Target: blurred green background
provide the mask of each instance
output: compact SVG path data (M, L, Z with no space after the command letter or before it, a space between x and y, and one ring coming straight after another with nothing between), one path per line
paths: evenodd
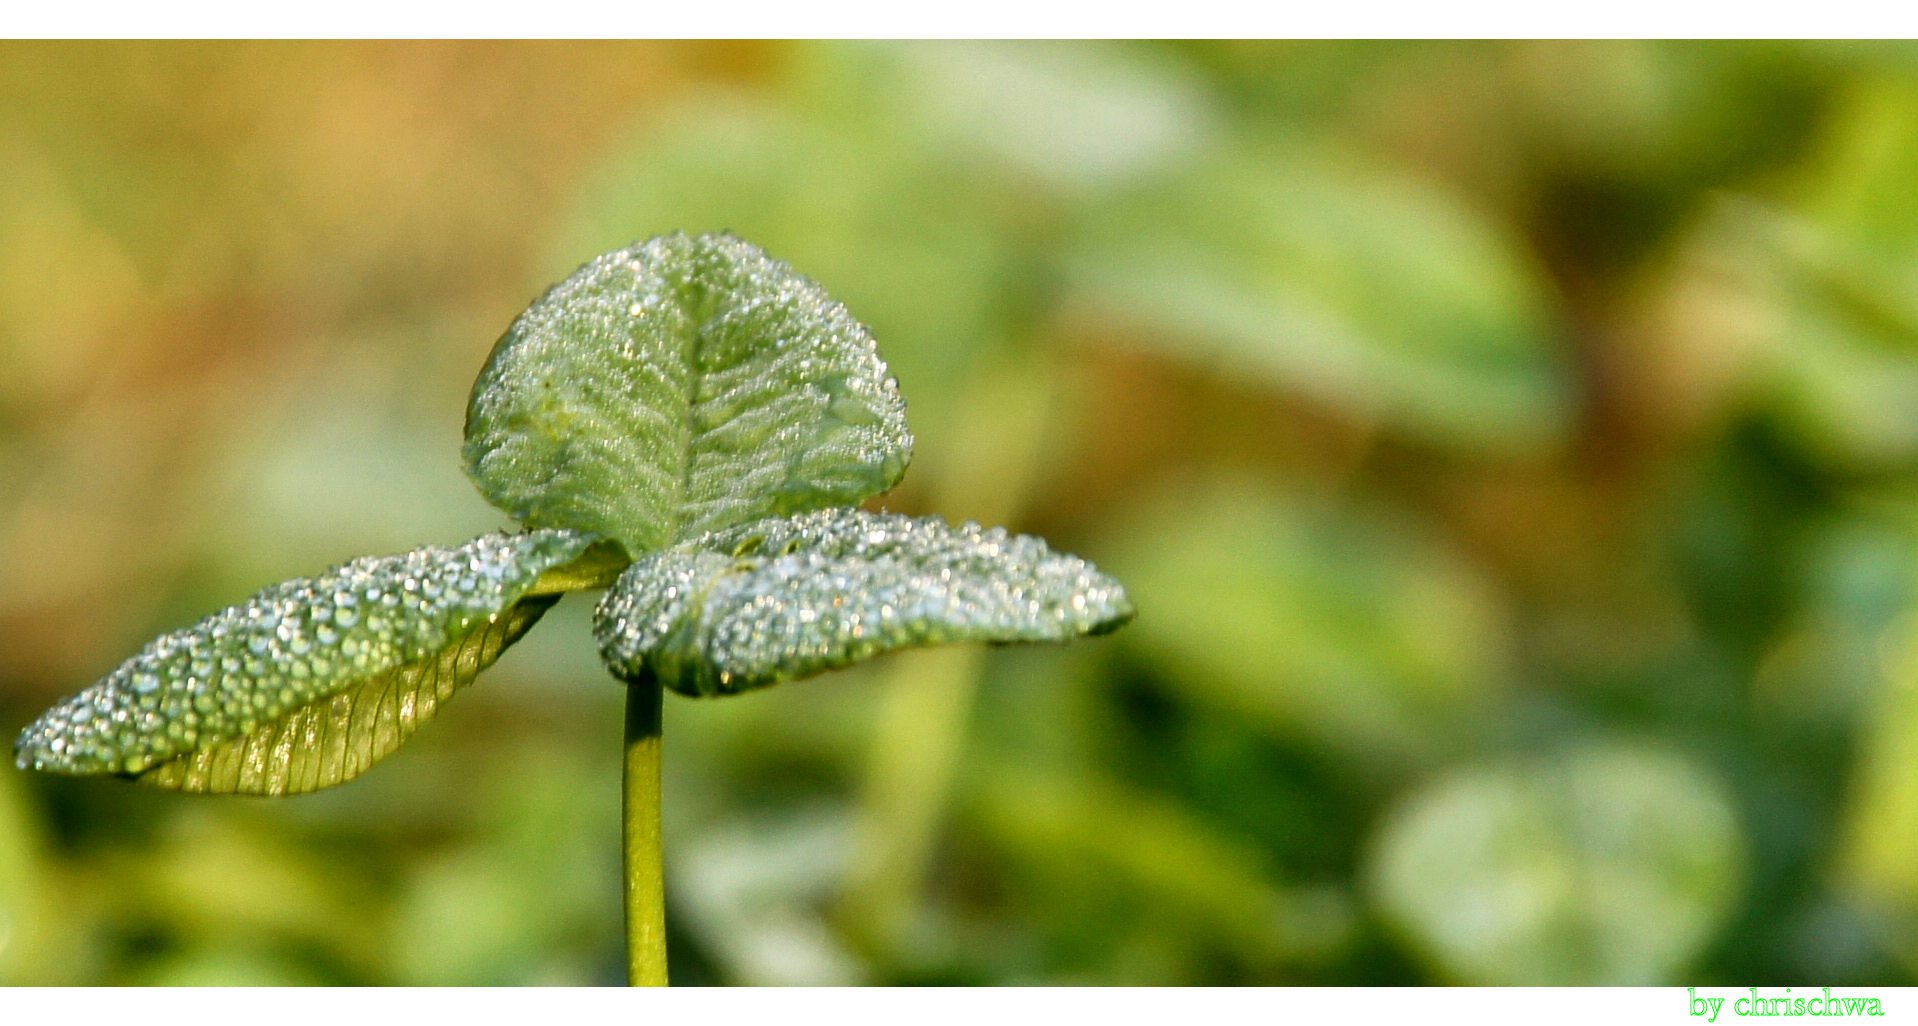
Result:
M1066 647L929 650L731 700L667 702L666 822L674 975L682 983L1913 984L1918 960L1918 50L1836 44L551 44L0 45L0 724L7 736L156 636L291 575L507 526L463 478L458 455L466 391L495 338L534 295L597 253L665 231L732 229L815 278L875 330L909 400L919 458L884 507L1034 531L1123 578L1141 613L1119 634ZM346 787L295 800L206 798L0 769L0 981L24 984L593 984L621 979L617 788L621 691L599 666L575 597L397 755Z

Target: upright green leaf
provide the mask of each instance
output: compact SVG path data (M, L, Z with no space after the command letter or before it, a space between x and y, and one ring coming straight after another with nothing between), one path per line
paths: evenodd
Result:
M551 530L518 535L487 535L459 547L425 547L403 555L359 558L313 578L285 581L183 630L163 635L97 683L56 706L23 732L15 747L20 767L80 775L115 774L189 791L282 794L310 791L348 780L391 751L537 621L558 596L539 584L542 574L555 569L571 585L570 563L600 564L601 554L583 533Z
M667 686L689 695L729 694L819 673L899 648L953 642L1061 641L1118 627L1134 613L1121 585L1077 557L1053 552L1039 539L968 523L956 528L941 521L834 508L787 519L773 518L714 534L634 562L609 591L596 611L595 628L607 666L627 680L651 673Z
M480 374L468 409L465 454L469 473L489 501L532 526L577 528L614 538L636 556L678 541L766 516L855 503L893 486L911 453L902 400L867 330L813 282L732 235L674 235L600 257L551 290L512 324Z

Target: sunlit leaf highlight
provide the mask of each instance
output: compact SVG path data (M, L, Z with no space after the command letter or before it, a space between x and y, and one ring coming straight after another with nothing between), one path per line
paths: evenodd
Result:
M487 535L459 547L425 547L402 555L356 559L317 576L283 582L180 631L163 635L97 683L54 707L23 732L15 747L20 767L80 775L124 775L190 791L284 794L313 790L349 779L392 750L535 622L555 597L526 597L545 573L576 561L591 548L592 536L570 531L542 531L516 535Z

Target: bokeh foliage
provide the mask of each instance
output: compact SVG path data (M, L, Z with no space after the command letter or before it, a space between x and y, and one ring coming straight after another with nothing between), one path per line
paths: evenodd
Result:
M884 509L1002 523L1089 558L1127 583L1140 615L1123 633L1068 648L930 650L735 699L667 703L666 829L676 978L686 982L1503 983L1912 983L1918 964L1918 132L1918 52L1841 44L923 44L903 45L12 44L0 48L0 716L10 731L163 632L276 582L364 553L455 541L504 526L460 474L460 411L490 344L531 297L591 256L661 232L732 230L812 276L874 330L908 400L917 458ZM576 598L373 774L300 800L211 799L0 770L0 980L16 983L592 983L618 980L618 687L599 666Z

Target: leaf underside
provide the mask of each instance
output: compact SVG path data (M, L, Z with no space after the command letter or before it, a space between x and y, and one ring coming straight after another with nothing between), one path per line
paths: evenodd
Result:
M195 751L136 775L138 782L195 793L301 794L353 779L406 740L458 690L468 686L560 598L556 595L523 600L430 659L407 664L370 678L347 691L310 704L240 736Z
M773 518L703 537L636 561L603 597L594 620L603 659L615 675L629 680L650 676L684 694L700 696L734 693L816 674L901 648L965 641L1002 642L1058 641L1117 628L1134 614L1121 585L1079 558L1053 552L1041 540L968 524L954 527L942 521L835 508L790 518Z
M769 516L857 503L896 484L911 454L903 401L866 328L812 281L733 236L674 234L602 256L553 288L519 317L500 340L475 384L468 410L464 451L468 473L489 501L529 525L586 530L615 539L639 556L691 537Z
M20 767L80 775L120 775L191 791L281 794L307 791L348 780L392 750L535 622L557 596L538 593L542 575L601 557L590 535L568 531L541 531L517 535L488 535L458 547L425 547L403 555L357 559L320 575L283 582L181 631L165 634L94 685L51 709L22 733L15 747Z

